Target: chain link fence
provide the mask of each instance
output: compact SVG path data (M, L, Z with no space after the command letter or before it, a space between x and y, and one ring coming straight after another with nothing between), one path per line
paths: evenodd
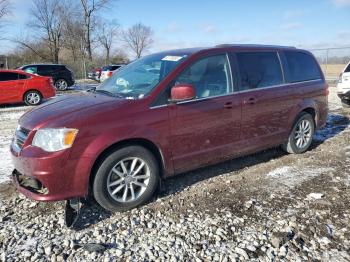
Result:
M335 48L309 49L315 56L320 64L327 81L332 82L337 80L340 74L346 65L350 60L350 46L347 47ZM64 64L71 69L75 74L76 79L84 79L87 77L87 73L94 68L103 66L105 63L103 59L98 60L93 62L83 58L79 57L76 61L69 60L60 62ZM25 64L38 63L42 63L42 61L33 61L29 58L23 59L18 59L18 57L15 57L0 55L0 67L3 68L13 69L17 67Z
M330 82L336 82L340 74L348 63L350 62L350 46L348 47L335 48L313 49L308 50L313 53L320 64L326 79Z
M87 73L93 69L99 67L104 66L105 63L103 59L99 59L94 61L90 61L86 59L80 58L73 61L74 60L67 61L63 61L65 60L60 61L60 64L63 64L73 71L76 79L86 79L87 77ZM52 62L46 61L39 61L28 59L20 59L17 57L0 55L0 69L14 69L23 65L30 64L49 64Z

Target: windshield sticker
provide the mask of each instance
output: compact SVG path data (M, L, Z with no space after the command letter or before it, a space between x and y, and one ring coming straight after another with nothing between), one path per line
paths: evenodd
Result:
M184 56L166 56L161 60L164 61L171 61L176 62L182 59Z

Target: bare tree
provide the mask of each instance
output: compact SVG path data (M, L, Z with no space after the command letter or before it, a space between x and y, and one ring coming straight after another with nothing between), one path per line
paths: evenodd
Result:
M11 13L10 3L9 0L0 0L0 29L2 28L3 24L3 19ZM4 38L0 36L0 39L2 39Z
M62 39L63 37L63 26L62 15L67 9L64 5L64 1L56 0L33 0L33 8L31 11L31 15L33 20L29 25L42 31L42 40L46 42L48 46L50 53L52 63L58 63L59 59L59 53L62 47L63 43Z
M140 58L145 51L150 47L153 42L153 32L151 28L151 27L146 26L141 23L138 23L123 32L123 40L131 50L135 53L137 58Z
M63 43L65 48L70 51L71 54L74 62L80 57L84 56L83 44L84 32L84 28L83 23L79 18L79 13L75 11L66 11L62 16L62 21L64 25L63 32Z
M1 19L10 13L10 5L9 0L0 0L0 19Z
M117 36L119 26L111 25L113 26L108 25L107 23L103 23L100 27L98 36L98 40L105 50L106 55L105 58L105 64L108 64L110 61L110 55L112 46L116 38L116 34Z
M84 41L85 47L88 57L89 60L92 61L92 35L94 28L95 24L95 20L97 12L106 6L110 1L111 0L80 0L82 7L83 11L84 25Z

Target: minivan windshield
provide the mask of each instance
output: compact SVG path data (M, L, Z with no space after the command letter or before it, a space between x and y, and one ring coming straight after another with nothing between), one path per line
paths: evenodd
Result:
M164 53L156 54L146 56L135 61L121 68L114 73L111 78L108 79L97 87L95 91L103 94L129 99L141 99L154 89L161 80L163 79L178 65L186 59L187 54L177 55L168 55Z

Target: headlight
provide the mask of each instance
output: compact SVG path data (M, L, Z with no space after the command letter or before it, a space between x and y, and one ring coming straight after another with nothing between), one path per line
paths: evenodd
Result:
M69 148L72 146L78 131L77 129L61 128L47 128L45 129L40 129L36 131L34 138L33 137L32 145L40 148L48 152L53 152L58 151Z

